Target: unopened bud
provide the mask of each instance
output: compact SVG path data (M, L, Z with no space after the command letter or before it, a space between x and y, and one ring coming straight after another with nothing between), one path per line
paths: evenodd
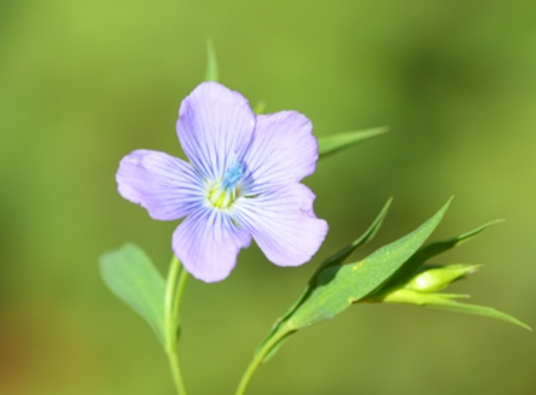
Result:
M404 288L407 289L425 293L437 292L445 288L451 283L463 277L476 271L482 265L454 264L450 265L428 269L418 274L409 281Z

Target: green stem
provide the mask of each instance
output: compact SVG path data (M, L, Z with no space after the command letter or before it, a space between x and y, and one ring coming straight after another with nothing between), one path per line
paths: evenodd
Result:
M181 300L188 274L174 255L169 270L165 300L165 343L166 352L170 365L173 378L178 395L187 395L180 369L178 350L179 324L180 326L179 317Z
M286 336L291 332L284 328L280 328L277 332L273 334L270 338L266 340L256 352L253 358L242 377L237 389L234 395L244 395L247 387L252 377L258 368L263 362L272 349Z

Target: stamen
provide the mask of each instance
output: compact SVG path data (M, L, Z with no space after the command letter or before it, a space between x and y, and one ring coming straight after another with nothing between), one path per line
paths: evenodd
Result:
M239 181L243 178L244 172L243 167L240 162L236 161L233 165L229 167L225 174L222 184L222 187L226 189L230 189L234 188Z

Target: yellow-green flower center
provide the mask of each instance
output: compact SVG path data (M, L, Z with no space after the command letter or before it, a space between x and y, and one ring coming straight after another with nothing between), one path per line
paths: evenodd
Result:
M211 186L208 191L208 199L214 208L225 209L230 207L235 202L237 198L241 196L241 182L244 176L244 170L242 166L239 162L236 162L227 170L222 180Z
M234 188L230 190L223 188L221 184L210 189L208 194L208 198L211 203L215 208L222 209L228 208L232 205L239 195L240 190L238 188Z

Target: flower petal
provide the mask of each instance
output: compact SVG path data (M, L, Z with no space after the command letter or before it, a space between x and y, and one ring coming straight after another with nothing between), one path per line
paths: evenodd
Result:
M253 140L244 160L251 175L250 183L254 188L251 192L278 184L293 182L298 182L306 176L310 175L314 172L318 155L318 142L312 134L312 123L303 115L294 111L283 111L276 113L257 117L257 122Z
M201 178L188 163L164 153L150 150L136 150L123 158L116 174L119 193L126 199L147 209L151 217L158 220L174 220L183 217L189 213L196 207L203 203L204 191Z
M177 131L183 150L195 167L207 178L214 180L222 177L228 165L228 161L235 158L242 159L251 140L255 124L255 116L245 98L237 92L232 91L220 84L213 82L206 82L199 85L181 104L177 126Z
M172 243L175 254L182 262L188 272L198 279L208 282L215 282L225 279L235 266L238 253L240 249L249 246L251 239L249 233L237 228L228 215L217 210L204 207L189 215L174 232Z
M243 198L236 202L237 207L232 216L238 224L250 232L257 243L270 261L281 266L297 266L309 261L319 248L325 237L328 229L326 221L316 218L312 208L313 202L315 197L311 190L302 184L292 184L269 191L254 198Z

